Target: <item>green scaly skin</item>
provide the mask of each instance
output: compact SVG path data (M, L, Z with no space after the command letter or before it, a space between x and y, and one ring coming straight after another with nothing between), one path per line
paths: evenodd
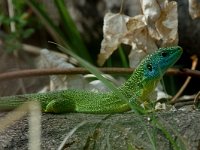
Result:
M74 112L93 113L115 113L124 112L130 110L130 104L133 102L137 102L141 103L149 100L150 95L154 90L157 84L162 77L166 70L174 64L180 57L182 53L182 48L178 46L173 47L161 48L144 58L131 76L122 86L118 88L121 93L127 98L127 102L118 97L116 93L112 92L104 93L98 93L89 91L79 90L67 90L50 92L46 93L36 94L30 94L14 96L0 97L0 110L8 109L12 109L18 106L26 101L35 100L39 101L41 104L43 112L58 113Z

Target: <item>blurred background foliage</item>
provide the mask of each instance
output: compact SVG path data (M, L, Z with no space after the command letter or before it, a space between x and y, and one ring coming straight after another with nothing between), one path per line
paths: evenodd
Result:
M77 27L77 23L75 23L70 14L68 10L67 3L63 0L52 0L48 1L36 0L31 0L27 1L23 0L16 0L12 1L13 8L10 8L9 3L8 1L1 2L0 19L0 29L1 37L3 37L4 43L4 47L5 51L9 52L13 52L20 49L23 42L32 44L40 47L44 47L49 48L54 46L50 44L49 45L48 41L54 41L68 48L92 64L96 64L97 54L99 53L100 45L102 38L102 30L103 22L102 17L98 19L94 17L100 17L97 11L95 15L95 8L91 11L92 16L95 21L91 21L91 18L82 18L89 20L85 20L86 24L93 24L94 28L88 29L88 36L87 31L81 34L80 30L84 30L83 27L88 28L87 25L79 24L79 30ZM114 65L128 67L128 62L123 50L121 46L119 50L113 55L114 59L110 58L105 66L113 66L113 60L115 62ZM14 24L15 28L14 31L11 31L11 24ZM13 16L10 15L10 9L13 11ZM116 62L115 59L120 60L121 60ZM92 33L89 30L93 30Z
M35 31L40 28L47 29L48 34L50 34L54 40L60 44L64 45L65 47L69 47L74 50L75 53L81 56L87 60L88 61L92 62L92 60L84 43L77 29L75 24L71 18L65 6L64 0L55 0L54 2L57 9L59 13L59 16L62 21L62 24L56 24L53 19L49 17L48 12L46 12L44 4L36 2L37 1L32 0L28 1L21 0L17 1L13 1L14 11L14 16L9 16L5 11L1 11L0 21L1 23L1 28L3 28L6 33L10 33L5 36L5 41L9 43L5 43L6 46L11 45L5 49L10 52L10 51L18 49L20 47L20 43L24 40L30 37L34 32ZM11 22L15 24L15 29L14 31L10 31L10 26ZM35 18L34 14L31 12L34 11L38 18ZM37 20L41 20L41 22L39 21ZM40 26L42 25L43 27ZM39 36L38 39L40 38Z
M19 0L17 1L13 1L13 10L14 14L13 16L9 16L9 13L7 9L5 9L5 1L4 3L2 2L0 13L0 22L1 28L0 33L2 38L5 43L4 42L5 50L8 52L12 52L21 48L21 42L25 39L29 38L34 32L35 28L30 26L33 22L33 18L29 17L29 12L25 11L26 6L23 0ZM14 25L14 28L10 26L12 25L10 24Z

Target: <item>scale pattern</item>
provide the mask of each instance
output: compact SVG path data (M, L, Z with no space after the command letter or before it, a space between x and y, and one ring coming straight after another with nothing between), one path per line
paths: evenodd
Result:
M144 58L131 76L122 86L118 88L121 93L127 98L127 101L122 99L118 97L116 93L112 92L104 93L98 93L89 91L79 90L67 90L50 92L46 93L32 94L28 94L15 96L1 97L0 100L0 109L12 109L20 105L26 101L35 100L40 102L42 107L42 111L46 112L55 113L78 112L89 113L115 113L124 112L130 110L130 102L136 101L140 103L149 100L149 96L155 88L157 84L164 74L168 68L172 66L180 57L182 53L182 48L178 46L171 47L161 48Z

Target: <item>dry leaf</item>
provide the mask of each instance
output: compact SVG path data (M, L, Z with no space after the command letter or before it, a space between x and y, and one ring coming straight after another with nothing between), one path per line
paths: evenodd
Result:
M157 47L154 40L151 37L147 36L145 32L141 32L141 34L137 37L139 38L136 38L134 43L132 43L132 48L130 53L128 57L129 57L129 63L130 67L135 68L146 55L151 53L157 49Z
M166 46L177 45L178 41L178 23L177 6L177 2L171 1L173 2L166 3L166 4L163 9L160 17L156 23L156 29L160 35L161 37L162 43L159 45L162 47Z
M130 67L134 66L133 67L137 66L142 59L146 56L146 53L141 49L139 50L136 46L136 44L134 48L133 46L132 49L129 55L129 63Z
M129 17L124 15L120 14L107 13L105 16L104 20L104 24L103 29L104 38L101 44L101 51L99 55L98 56L98 63L101 67L104 63L106 59L107 60L114 51L116 50L118 46L121 42L121 37L127 32L126 21Z
M189 11L190 15L192 18L193 19L199 18L200 16L200 2L197 1L199 0L190 0L188 1L189 3Z
M143 32L146 28L146 24L145 19L143 15L139 15L128 19L127 24L126 22L127 30L128 30L123 36L122 38L121 36L121 41L122 43L130 45L130 46L137 41L138 41L137 38L139 38L139 37L142 31Z
M122 43L132 46L132 48L129 57L130 67L136 67L143 57L147 54L151 53L157 49L157 45L159 47L174 45L177 45L178 41L178 36L177 29L178 25L177 12L177 3L173 1L171 2L166 1L146 0L141 0L142 9L144 14L138 15L133 17L129 17L122 14L116 14L108 13L105 15L103 32L104 30L104 38L101 45L101 49L100 53L98 57L98 64L103 65L104 63L110 56L118 47Z
M132 47L131 51L129 55L129 63L130 67L136 67L140 62L147 54L151 53L157 49L155 42L149 35L146 23L146 20L144 15L138 15L136 16L128 19L127 26L128 31L123 38L122 43L131 45Z
M157 4L157 0L141 0L141 4L143 13L148 22L155 22L160 16L161 11L160 13L160 7L158 3Z

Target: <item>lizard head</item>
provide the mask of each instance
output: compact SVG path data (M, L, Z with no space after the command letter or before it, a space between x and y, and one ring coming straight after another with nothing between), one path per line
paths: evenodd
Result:
M175 47L171 47L161 48L159 49L155 52L149 55L142 61L140 66L139 67L141 66L143 71L143 80L148 80L146 81L153 79L157 79L159 80L161 78L168 68L175 64L175 63L180 57L182 53L182 48L179 46L173 46Z
M133 74L124 85L121 89L123 89L124 93L130 98L131 97L136 97L140 99L142 101L146 101L147 100L149 95L155 88L158 82L169 67L171 67L180 57L182 53L182 48L178 46L173 46L175 47L171 47L161 48L151 54L146 56L141 62Z

